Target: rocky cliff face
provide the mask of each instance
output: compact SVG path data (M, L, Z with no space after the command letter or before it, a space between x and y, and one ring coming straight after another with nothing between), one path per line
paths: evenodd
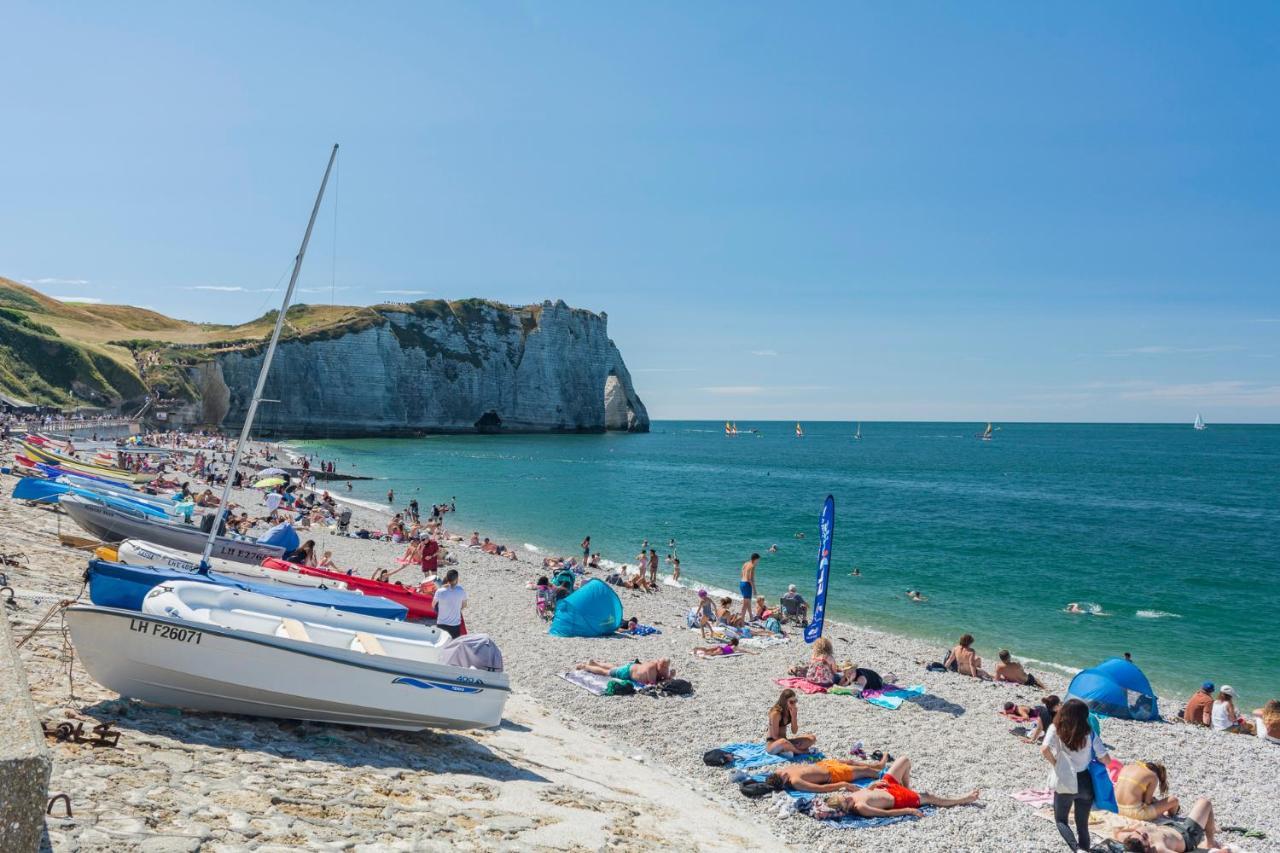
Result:
M428 302L376 308L376 319L357 327L281 341L264 392L264 399L255 423L257 430L297 436L330 437L448 432L648 430L648 417L621 356L607 334L607 316L571 308L562 302L514 308L474 300L460 303ZM217 354L216 361L190 369L189 376L200 392L201 401L189 409L186 418L237 429L242 425L266 347L260 346Z

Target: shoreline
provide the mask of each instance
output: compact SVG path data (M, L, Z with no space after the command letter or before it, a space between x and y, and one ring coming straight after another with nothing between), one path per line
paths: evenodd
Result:
M22 651L41 712L81 719L114 718L126 733L128 774L96 776L95 754L56 745L55 789L93 790L93 815L117 814L137 829L158 810L168 816L159 826L235 849L235 841L326 846L347 838L389 849L434 846L424 827L445 828L479 804L486 809L484 835L449 836L448 848L519 843L537 848L564 849L562 833L526 821L577 797L589 814L550 812L617 850L669 847L672 831L710 850L734 832L742 849L882 849L922 851L1013 849L1050 853L1063 847L1054 826L1009 794L1043 785L1047 769L1037 750L1009 735L1010 722L994 713L1005 700L1030 705L1044 692L924 671L922 663L937 658L936 644L828 619L825 634L836 643L836 655L925 688L925 695L891 712L843 695L801 696L801 729L819 733L818 748L838 759L857 741L913 760L916 787L946 796L982 788L981 803L887 826L844 831L801 815L778 816L774 799L744 799L726 771L702 764L703 751L729 743L760 740L768 707L781 689L772 682L808 653L801 639L748 656L700 661L689 654L699 637L682 626L694 592L665 585L652 595L617 589L626 613L661 629L659 636L582 639L550 637L525 585L543 573L541 558L518 545L516 562L447 544L470 596L468 624L499 642L519 703L508 705L508 723L491 735L515 751L509 778L433 764L434 749L476 767L475 750L497 752L490 733L395 735L368 730L182 712L119 702L78 671L75 702L66 703L66 665L59 661L60 634L50 626ZM1102 733L1120 760L1162 759L1169 768L1171 787L1185 802L1210 795L1222 822L1264 829L1265 842L1223 836L1252 852L1280 851L1280 821L1270 807L1280 796L1280 751L1253 738L1218 734L1189 726L1107 720ZM0 497L9 540L31 540L34 569L18 572L22 610L15 634L47 609L24 598L33 593L61 598L78 590L84 555L49 544L53 515ZM689 698L596 697L563 680L558 674L591 657L617 663L636 658L668 657L695 689ZM400 557L405 545L318 534L316 547L365 576ZM553 775L542 766L577 752L580 739L603 750L600 766L566 767L531 800L521 774ZM84 821L66 826L50 819L56 849L107 849L117 838ZM392 821L368 822L366 801L338 802L345 789L376 792L381 807L428 797L433 808L391 813ZM184 815L178 802L191 793L182 773L153 779L155 767L190 768L192 760L216 775ZM380 527L389 512L355 504L352 526ZM592 822L599 813L623 817L624 835L612 835ZM1036 669L1051 691L1063 694L1066 678ZM660 816L671 823L665 835L641 818ZM234 784L239 799L234 808L221 800ZM253 507L254 493L236 492L236 500ZM494 811L511 795L516 803L505 814ZM449 801L450 786L462 786L462 794Z
M923 684L925 697L891 712L845 696L801 696L801 728L820 734L818 747L832 757L845 756L854 741L912 758L923 789L946 795L982 788L982 806L940 811L922 820L845 833L804 816L776 817L764 803L743 798L724 770L704 766L702 752L732 742L757 740L764 728L764 714L780 689L772 679L784 676L787 665L807 658L807 648L794 632L788 645L744 658L697 660L688 651L700 643L696 632L684 630L683 614L694 602L694 589L661 584L659 592L646 594L616 588L627 616L635 615L664 632L651 638L567 639L550 637L532 612L532 593L523 586L541 573L541 557L573 550L526 552L520 543L516 562L452 546L450 551L475 604L474 629L494 635L507 656L512 680L557 711L653 758L746 820L765 821L789 842L805 849L838 850L862 842L881 849L925 850L992 849L994 839L1017 840L1016 849L1051 853L1063 845L1052 823L1012 798L1011 793L1042 787L1048 769L1037 749L1008 734L1012 723L995 713L1005 701L1031 705L1048 692L1066 695L1067 675L1029 664L1048 689L1041 690L924 671L923 664L936 659L941 649L929 641L828 618L824 633L835 642L837 656L896 676L900 684ZM1172 791L1188 804L1201 795L1213 798L1221 824L1262 828L1269 837L1263 841L1222 835L1248 851L1280 851L1280 823L1269 807L1280 795L1280 750L1254 738L1222 734L1178 723L1140 723L1109 719L1103 722L1104 738L1121 760L1162 759L1169 768ZM565 682L557 673L591 657L615 662L657 656L670 657L678 673L694 682L695 696L685 699L595 697ZM1162 694L1161 711L1167 720L1184 704L1186 696ZM379 543L396 554L402 547Z

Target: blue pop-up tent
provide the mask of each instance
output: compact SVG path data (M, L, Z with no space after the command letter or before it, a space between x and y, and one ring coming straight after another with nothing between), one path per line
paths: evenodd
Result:
M609 585L598 579L593 579L557 603L554 618L549 629L551 635L563 637L584 637L603 636L611 634L621 626L623 618L623 606L618 596Z
M1094 713L1124 719L1147 721L1160 719L1155 694L1147 678L1135 664L1122 658L1111 658L1090 669L1083 670L1074 677L1068 688L1067 699L1074 698L1084 701Z
M290 522L281 522L270 529L257 540L259 544L281 546L286 552L296 549L300 543L300 538Z

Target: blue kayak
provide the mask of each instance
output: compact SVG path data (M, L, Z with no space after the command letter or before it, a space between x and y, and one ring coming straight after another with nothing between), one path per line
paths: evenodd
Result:
M271 596L284 600L388 619L403 620L407 614L407 607L378 596L367 596L343 590L288 586L234 579L214 571L202 574L161 567L134 566L91 559L87 571L91 603L100 606L139 611L146 594L158 584L176 580L206 582Z
M20 480L15 486L13 495L15 499L37 502L54 503L63 495L72 494L119 510L166 520L172 518L165 505L144 499L141 495L135 498L104 491L98 491L54 481L28 477Z

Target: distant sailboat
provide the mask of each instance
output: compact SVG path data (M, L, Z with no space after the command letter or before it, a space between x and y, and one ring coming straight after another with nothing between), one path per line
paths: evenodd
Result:
M993 428L992 423L988 422L984 431L979 437L983 441L991 441L993 437Z
M736 436L738 432L736 425L737 424L726 421L725 424L725 436Z
M795 436L798 438L804 438L804 431L800 423L797 421L795 428Z
M856 440L862 440L861 431L860 421L857 425L856 431L853 437L855 441Z
M1198 411L1193 426L1194 430L1201 431L1208 429L1200 413Z

